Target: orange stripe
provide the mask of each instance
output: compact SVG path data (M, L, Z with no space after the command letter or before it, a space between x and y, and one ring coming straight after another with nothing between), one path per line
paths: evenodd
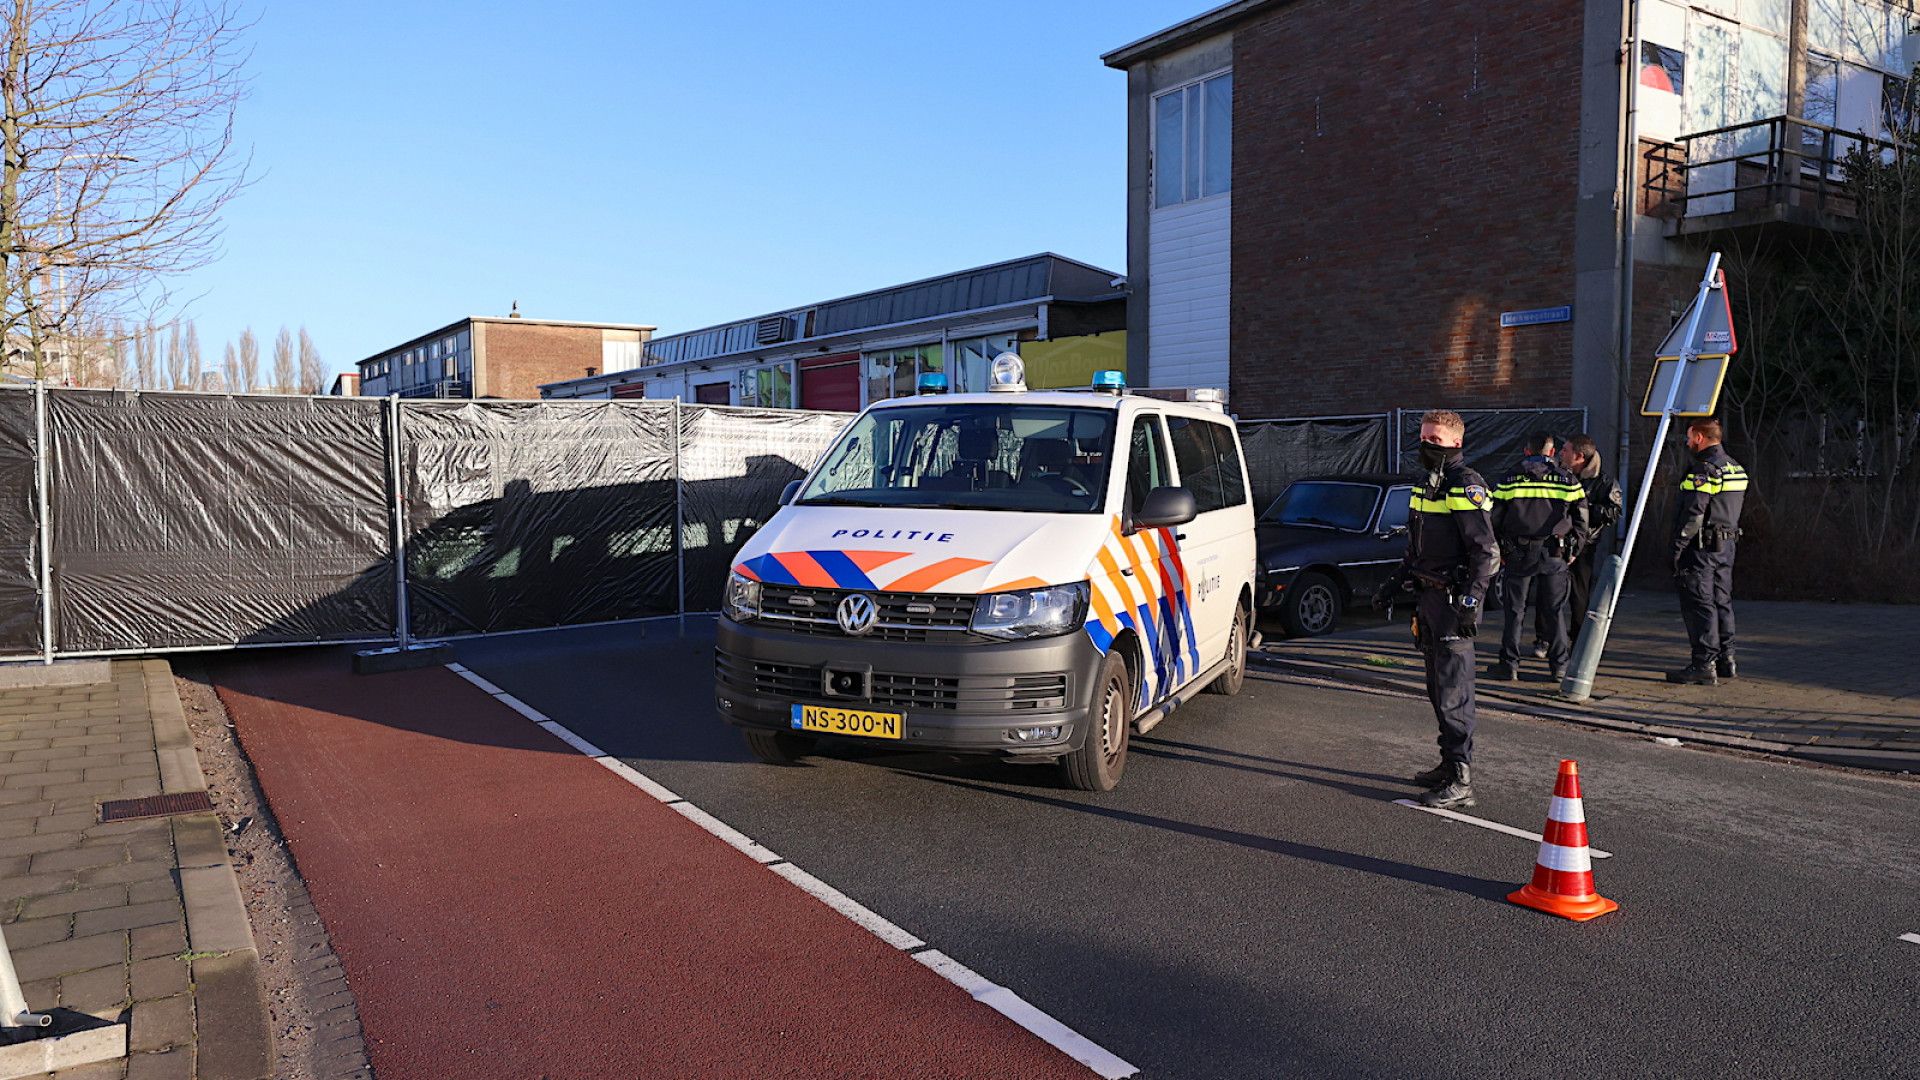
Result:
M735 572L748 579L756 581L760 580L757 574L749 567L744 562L734 567Z
M1117 634L1120 629L1118 621L1111 607L1105 599L1102 591L1097 588L1090 588L1091 602L1097 621L1112 634Z
M864 572L869 572L881 566L907 556L910 552L864 551L855 551L849 550L842 553Z
M1044 580L1036 577L1026 577L989 588L983 591L990 593L1004 592L1043 587L1050 584Z
M839 587L837 581L806 552L787 552L775 554L775 559L794 577L798 584L805 587L830 589Z
M930 565L896 580L886 587L888 591L920 592L928 590L958 575L989 564L989 560L982 560L954 557Z
M1120 568L1112 553L1107 547L1102 547L1097 554L1097 560L1106 572L1110 584L1121 601L1131 609L1132 605L1132 591L1128 588Z

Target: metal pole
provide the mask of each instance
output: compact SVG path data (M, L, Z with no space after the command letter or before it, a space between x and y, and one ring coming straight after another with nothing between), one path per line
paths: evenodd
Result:
M684 487L682 463L683 447L681 420L682 414L680 397L676 396L672 401L672 425L674 441L673 459L675 504L674 533L677 590L676 609L680 618L679 629L683 637L685 630L686 599L684 553L685 540L683 515Z
M1672 377L1622 546L1608 563L1595 586L1592 604L1562 683L1561 694L1571 701L1583 701L1590 697L1593 679L1617 608L1618 599L1649 496L1687 367L1695 361L1694 338L1710 294L1719 286L1718 277L1721 253L1713 252L1687 320L1681 355Z
M49 487L50 473L46 402L46 387L43 379L36 379L34 388L36 417L36 493L39 522L39 583L41 598L41 625L44 664L53 664L55 656L51 586L51 531Z
M1621 196L1618 354L1617 361L1618 431L1616 465L1621 482L1632 482L1627 470L1633 415L1630 395L1635 273L1634 237L1637 223L1638 175L1639 160L1637 114L1641 43L1641 0L1630 0L1627 54L1624 66L1626 77L1624 128L1625 147Z
M390 394L387 400L388 449L391 492L390 510L393 523L392 542L395 573L396 608L396 647L402 649L410 647L410 617L407 591L405 502L402 488L400 400L398 394Z
M0 1029L29 1028L45 1028L51 1025L53 1019L50 1015L31 1012L26 1002L4 938L4 931L0 929Z

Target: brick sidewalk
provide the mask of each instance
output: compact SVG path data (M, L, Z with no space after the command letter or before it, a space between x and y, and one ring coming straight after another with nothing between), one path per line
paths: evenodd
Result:
M128 1058L59 1072L56 1080L262 1077L268 1072L268 1035L252 943L217 816L207 813L99 824L100 801L205 789L166 662L114 661L104 682L0 690L0 917L28 1003L35 1009L63 1007L130 1024Z
M1736 600L1741 678L1710 688L1666 683L1665 671L1686 665L1688 645L1672 592L1635 591L1623 595L1589 703L1577 704L1560 699L1543 662L1523 656L1521 683L1478 682L1478 691L1488 704L1527 711L1865 767L1920 772L1920 665L1912 657L1912 643L1920 640L1920 606ZM1375 616L1354 616L1342 631L1323 638L1269 641L1266 659L1299 671L1418 691L1422 687L1420 661L1404 624L1379 625ZM1502 613L1494 612L1476 644L1481 671L1497 658Z

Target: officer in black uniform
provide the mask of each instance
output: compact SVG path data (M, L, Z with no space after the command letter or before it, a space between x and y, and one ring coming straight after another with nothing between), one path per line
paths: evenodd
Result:
M1597 562L1623 512L1622 492L1615 478L1605 470L1595 442L1589 434L1579 434L1567 441L1559 450L1559 462L1582 486L1585 492L1588 520L1584 534L1577 537L1578 549L1569 569L1569 644L1576 641L1583 627L1591 601L1592 583Z
M1723 431L1719 420L1695 419L1688 427L1687 445L1694 457L1680 488L1673 543L1673 567L1683 617L1691 644L1691 661L1685 669L1668 673L1668 681L1693 685L1717 685L1718 679L1736 677L1734 620L1731 601L1732 577L1740 517L1748 484L1747 472L1721 446Z
M1430 807L1474 806L1470 769L1475 721L1473 643L1488 586L1498 567L1498 550L1491 519L1494 501L1482 477L1462 462L1464 423L1456 412L1435 409L1422 417L1420 457L1427 474L1411 496L1408 547L1401 564L1374 597L1376 607L1389 608L1396 598L1411 595L1415 605L1414 637L1424 656L1428 692L1439 726L1440 765L1414 776L1414 782L1428 789L1420 801Z
M1551 677L1556 683L1562 676L1568 655L1568 565L1588 524L1584 488L1552 457L1553 436L1542 432L1531 435L1525 443L1526 458L1494 491L1493 523L1502 554L1502 596L1505 612L1500 658L1490 675L1498 681L1517 680L1521 638L1530 588L1547 627L1547 656Z

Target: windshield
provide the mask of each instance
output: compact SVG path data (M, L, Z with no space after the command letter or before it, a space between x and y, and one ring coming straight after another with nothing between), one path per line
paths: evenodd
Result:
M1261 521L1290 525L1299 525L1355 531L1366 531L1380 490L1370 485L1332 482L1296 482L1290 485L1262 517Z
M872 409L858 418L835 444L798 502L802 504L1091 513L1102 510L1113 440L1114 410L1015 404L930 404Z

